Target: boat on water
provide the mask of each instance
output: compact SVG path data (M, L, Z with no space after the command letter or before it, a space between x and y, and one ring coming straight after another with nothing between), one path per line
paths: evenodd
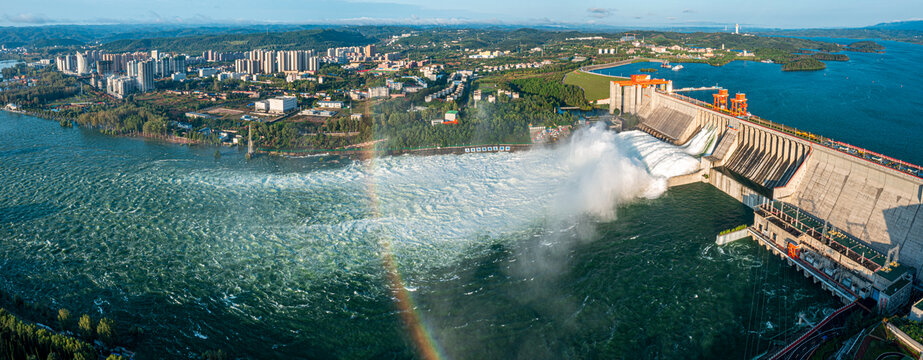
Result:
M661 66L661 68L671 68L671 66L669 62L668 61L664 61Z
M771 64L774 63L772 60L768 59L764 60L762 60L761 63Z
M672 69L674 71L678 71L684 68L683 65L675 65L677 66L673 66Z

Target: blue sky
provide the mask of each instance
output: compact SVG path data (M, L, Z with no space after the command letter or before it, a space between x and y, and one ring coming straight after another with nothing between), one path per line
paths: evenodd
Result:
M622 26L682 26L719 25L739 23L743 26L796 28L813 27L855 27L890 21L923 18L923 0L782 0L772 1L722 0L710 1L666 0L602 1L568 0L469 0L465 1L437 0L271 0L264 1L244 0L46 0L40 1L10 0L0 8L0 25L11 25L130 23L179 23L183 24L228 23L437 24L493 23L504 24L580 24Z

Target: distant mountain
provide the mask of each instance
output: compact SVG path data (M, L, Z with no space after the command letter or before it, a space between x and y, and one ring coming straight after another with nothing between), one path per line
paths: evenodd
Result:
M375 42L374 38L368 37L355 30L314 29L299 31L238 34L203 35L144 39L126 39L113 41L102 45L100 49L116 52L146 50L156 49L166 51L177 51L191 53L201 52L206 50L225 51L246 51L260 48L277 50L312 49L319 50L334 47L366 45Z
M881 23L874 25L866 27L866 29L875 29L898 30L910 30L923 31L923 20L907 20L905 21L900 21Z
M877 39L899 41L919 44L923 44L923 21L917 20L902 21L883 23L861 28L819 29L791 29L759 32L763 34L771 35L792 36L823 37L859 39Z
M142 24L138 25L126 24L118 25L61 25L14 27L0 27L0 43L9 47L25 46L36 47L81 45L85 44L104 43L122 39L141 39L218 34L244 34L274 32L315 29L321 27L316 25L200 25L196 26L180 25Z

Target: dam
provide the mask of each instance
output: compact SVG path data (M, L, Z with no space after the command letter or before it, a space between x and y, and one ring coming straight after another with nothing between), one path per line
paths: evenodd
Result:
M747 112L746 94L729 95L725 89L714 95L714 103L708 103L675 93L671 81L651 78L647 75L632 75L630 80L610 81L609 112L636 116L639 120L637 127L663 141L683 146L705 131L711 131L714 143L699 159L698 169L694 172L669 179L670 186L699 182L709 183L754 210L754 223L747 229L753 239L800 270L846 303L862 298L876 300L879 312L890 314L906 304L914 287L920 288L923 265L923 168L864 149L759 118Z

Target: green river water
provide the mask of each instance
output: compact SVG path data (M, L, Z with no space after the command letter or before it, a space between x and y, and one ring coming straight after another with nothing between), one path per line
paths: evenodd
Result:
M248 162L237 149L201 147L101 135L90 129L63 129L55 122L0 111L0 289L31 301L143 327L146 335L134 347L139 359L188 358L210 349L225 349L234 358L412 358L417 357L386 281L380 241L391 241L396 263L419 318L445 359L518 358L747 358L765 350L773 339L801 329L799 315L815 321L839 305L830 295L747 239L720 248L713 244L717 232L753 220L749 209L705 183L662 191L642 169L655 155L634 153L640 141L593 133L573 146L514 153L381 158L370 162L330 157L292 159L261 156ZM680 157L665 147L655 153ZM602 155L584 152L605 145Z

